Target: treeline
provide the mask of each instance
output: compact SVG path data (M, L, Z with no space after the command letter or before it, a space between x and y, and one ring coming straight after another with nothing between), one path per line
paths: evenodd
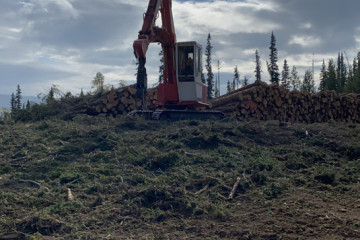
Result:
M62 92L57 85L52 85L47 93L40 93L38 96L40 103L30 102L29 100L25 103L22 102L22 92L19 84L17 87L16 92L11 94L10 105L10 113L5 113L2 117L2 121L36 121L45 119L50 117L55 116L65 119L71 118L71 114L75 105L85 104L91 100L89 99L100 97L103 93L115 88L113 86L104 84L105 77L102 73L98 72L91 82L93 89L85 94L82 89L79 95L73 95L70 91L66 92ZM118 86L122 87L126 85L126 81L120 81Z
M334 90L340 93L360 93L360 52L358 52L357 57L353 59L352 64L346 64L344 60L344 54L339 52L336 64L333 59L328 60L328 63L326 64L324 59L323 61L320 74L320 82L319 89L320 91L329 90Z
M21 98L22 100L20 84L18 85L16 90L16 94L12 93L10 103L11 109L10 107L11 112L3 118L7 121L13 120L14 121L25 121L23 122L42 120L55 115L65 117L71 107L74 103L85 99L85 96L82 91L79 96L75 96L70 92L63 93L56 85L52 85L48 93L44 94L39 94L38 97L41 103L30 102L29 99L26 103L22 103Z
M269 59L266 63L267 72L269 73L269 81L274 84L280 85L289 90L295 90L312 93L319 91L333 90L339 93L360 93L360 51L350 64L347 58L345 63L344 53L339 53L336 63L333 59L329 59L326 63L324 59L323 61L320 73L320 81L319 86L315 85L314 73L313 69L306 70L302 80L295 66L290 67L286 58L284 59L281 71L278 62L276 42L276 37L272 31L270 40L269 55ZM248 84L249 78L246 77L241 81L239 77L239 71L236 65L234 69L234 73L232 81L228 80L227 85L227 92L231 92ZM255 81L262 81L262 67L258 49L255 52L255 69L254 71Z

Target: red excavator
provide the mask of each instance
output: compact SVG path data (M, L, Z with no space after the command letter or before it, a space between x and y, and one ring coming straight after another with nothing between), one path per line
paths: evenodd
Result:
M223 113L217 111L201 110L203 111L196 110L202 107L207 107L207 86L201 82L202 70L202 49L200 45L193 41L185 42L176 42L176 37L172 13L172 0L150 0L144 18L143 25L138 35L138 39L134 41L133 47L135 56L138 61L137 84L137 95L143 99L143 109L131 112L130 115L144 115L153 119L168 119L172 120L183 119L198 119L219 118L223 117ZM149 45L154 42L160 43L163 50L164 67L163 74L163 81L157 86L157 104L162 110L151 111L146 109L147 72L145 67L146 59L146 55ZM161 13L162 27L155 26L155 22L158 16L159 12Z

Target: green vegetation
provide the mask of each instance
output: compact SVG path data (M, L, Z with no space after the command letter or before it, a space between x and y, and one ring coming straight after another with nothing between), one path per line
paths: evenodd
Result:
M94 117L79 115L68 121L55 118L29 123L0 124L0 236L15 233L18 239L40 239L44 236L63 237L67 239L181 239L185 237L193 239L306 239L310 237L339 238L348 234L358 238L359 213L360 147L358 139L360 128L358 124L296 124L284 127L275 121L261 122L241 122L231 119L219 121L195 121L163 122L101 116ZM227 200L238 176L240 180L232 200ZM68 200L68 188L72 193L75 200Z

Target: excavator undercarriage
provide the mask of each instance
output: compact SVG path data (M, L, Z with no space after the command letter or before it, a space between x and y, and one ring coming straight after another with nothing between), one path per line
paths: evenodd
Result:
M148 120L164 120L168 121L189 120L218 120L224 118L224 114L220 111L206 110L199 111L195 110L180 110L170 109L167 109L163 110L136 110L132 111L127 115L131 117L137 116L141 116Z

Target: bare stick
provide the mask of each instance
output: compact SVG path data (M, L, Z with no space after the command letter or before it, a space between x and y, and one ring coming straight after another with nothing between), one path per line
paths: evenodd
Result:
M233 186L233 187L229 195L228 200L232 200L234 196L240 182L240 177L237 177L237 179L234 185Z
M49 188L43 186L39 183L35 181L31 180L26 180L20 179L19 182L30 183L34 185L35 185L41 189L44 189L48 192L50 192Z
M195 195L198 195L205 191L209 188L209 185L206 185L205 187L200 190L196 192L195 191Z

